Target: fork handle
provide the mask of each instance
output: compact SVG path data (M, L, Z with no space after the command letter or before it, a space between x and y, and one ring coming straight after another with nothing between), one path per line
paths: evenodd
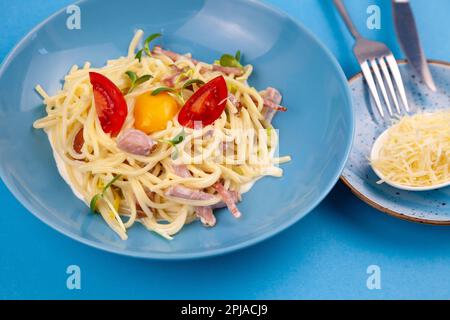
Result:
M333 0L335 5L344 21L347 27L352 35L355 39L361 38L361 36L359 32L358 32L351 19L342 1L340 0Z

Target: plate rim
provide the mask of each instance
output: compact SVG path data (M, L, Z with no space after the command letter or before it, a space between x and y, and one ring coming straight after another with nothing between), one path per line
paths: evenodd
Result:
M267 232L246 241L222 248L189 253L171 253L141 252L136 250L111 248L108 244L101 243L97 241L87 239L73 232L66 230L62 227L46 218L42 217L38 211L33 208L10 181L5 179L4 167L0 165L0 177L7 188L21 205L28 211L45 224L59 233L75 241L96 249L123 256L150 260L173 261L180 261L209 258L223 255L241 250L262 242L269 239L291 227L310 213L326 198L337 183L338 182L348 160L353 143L355 134L355 118L352 103L352 98L347 78L342 68L337 59L333 54L330 49L323 44L321 40L301 23L283 10L258 0L236 0L249 5L258 7L269 11L273 14L289 20L295 25L314 43L320 48L331 63L331 66L336 73L338 80L342 81L344 97L347 101L346 105L349 123L349 135L346 140L346 145L343 149L343 154L333 178L329 180L321 195L308 206L304 208L302 214L298 213L291 219L285 221L276 227ZM49 16L30 30L10 51L6 56L0 66L0 79L18 52L30 39L37 32L47 24L54 19L65 12L67 7L66 5ZM79 0L72 3L72 5L78 5L87 2L100 0Z
M351 192L361 200L367 204L374 208L378 211L402 220L423 224L437 226L450 226L450 220L432 220L423 218L413 217L404 213L386 207L380 204L376 201L370 198L364 194L356 187L342 174L340 178L341 181L345 186L349 188ZM427 59L428 64L450 67L450 61L447 61L435 59ZM358 73L352 76L348 81L349 85L357 80L362 77L362 72L358 72ZM403 65L409 64L406 59L397 59L398 64Z

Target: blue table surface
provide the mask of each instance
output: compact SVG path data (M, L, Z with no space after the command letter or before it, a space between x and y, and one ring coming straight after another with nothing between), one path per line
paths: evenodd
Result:
M286 231L267 241L236 253L203 260L180 262L167 262L140 260L106 253L78 243L56 232L27 212L0 181L0 202L2 206L0 217L0 298L7 299L203 299L450 299L450 230L446 227L427 226L399 220L379 212L357 199L342 183L338 184L324 202L304 219ZM338 59L349 78L359 71L351 51L352 41L332 6L331 0L267 0L266 2L287 12L316 34ZM0 60L4 58L13 47L32 27L57 10L69 4L70 0L0 0ZM411 0L422 36L423 45L429 58L450 60L450 20L448 16L450 4L449 0ZM391 15L390 0L344 0L356 23L366 36L383 41L392 49L397 57L403 57L395 38ZM370 30L366 27L367 7L376 3L381 9L382 24L380 30ZM77 264L81 269L81 290L68 290L66 286L66 267ZM367 267L375 264L381 269L381 290L369 290L366 284L368 276Z

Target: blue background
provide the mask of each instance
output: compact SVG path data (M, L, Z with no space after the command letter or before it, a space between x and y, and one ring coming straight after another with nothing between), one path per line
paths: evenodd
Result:
M130 299L384 299L450 299L450 230L446 227L426 226L398 220L377 211L360 201L340 182L323 203L303 220L274 238L236 253L210 259L181 262L146 261L109 254L80 244L63 236L40 222L20 205L0 182L0 202L2 209L0 216L0 298L87 299L91 298ZM337 57L348 77L358 72L358 66L351 52L352 41L332 7L331 0L267 0L266 2L282 9L308 27ZM0 0L0 56L2 60L13 47L32 27L57 10L72 2L64 0ZM448 16L450 4L448 0L412 0L424 47L429 58L450 60L450 20ZM403 57L396 42L391 16L390 0L346 0L349 11L364 35L385 42L399 59ZM66 288L66 268L70 265L79 265L82 273L82 290L71 291ZM381 6L382 30L369 30L366 26L366 9L371 3ZM381 267L382 290L369 290L366 285L367 269L371 264Z

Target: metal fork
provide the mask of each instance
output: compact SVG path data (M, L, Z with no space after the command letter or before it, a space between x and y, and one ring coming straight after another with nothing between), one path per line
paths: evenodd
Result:
M385 114L381 102L380 96L377 89L376 82L381 92L390 116L392 117L394 113L391 104L386 88L385 83L386 82L391 98L394 103L397 112L401 115L401 110L399 102L391 76L393 77L401 100L406 112L410 111L401 75L395 57L387 46L380 42L371 41L362 37L355 27L351 20L344 5L341 0L333 0L348 29L356 41L353 50L356 57L361 67L363 74L380 115L384 118ZM372 70L375 75L376 83L372 74Z

